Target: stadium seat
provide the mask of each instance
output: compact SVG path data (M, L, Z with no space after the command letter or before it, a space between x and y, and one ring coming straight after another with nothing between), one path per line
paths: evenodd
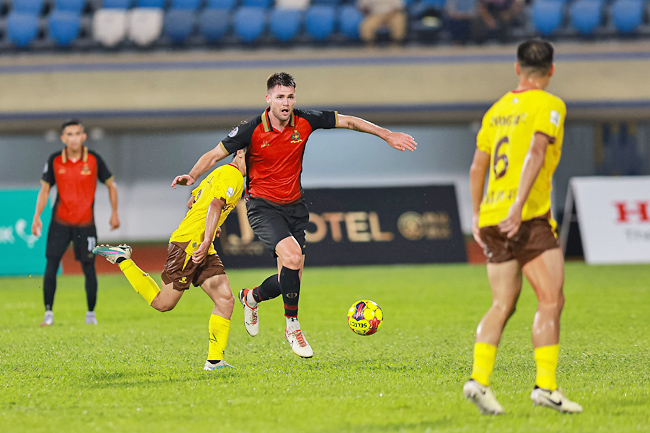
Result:
M13 7L12 12L28 13L34 15L40 15L44 4L44 0L13 0Z
M603 4L601 2L592 0L578 0L572 4L571 3L569 14L572 27L579 33L585 35L592 35L597 26L601 24Z
M632 33L642 24L643 18L643 8L644 4L643 0L617 0L613 5L611 9L611 19L614 26L618 32L625 33Z
M164 21L163 33L171 39L175 43L182 43L190 36L194 28L194 11L190 10L179 10L171 9L165 14Z
M531 11L533 28L544 36L549 35L561 27L563 19L564 5L562 1L554 0L537 0L532 6Z
M67 46L78 37L80 30L80 17L79 13L66 11L54 10L49 16L48 20L49 26L49 36L58 46Z
M340 32L350 40L359 40L359 27L363 19L363 16L359 10L355 7L351 5L347 5L341 8L340 17Z
M319 5L323 5L338 6L339 4L343 2L343 0L311 0L311 5L314 6Z
M436 8L440 10L444 9L445 4L447 0L421 0L419 3L425 7L431 7Z
M171 3L170 9L175 10L186 10L195 11L200 7L201 0L172 0Z
M265 9L258 7L242 7L234 14L234 31L236 36L242 41L248 43L252 43L257 41L265 29Z
M208 0L206 6L206 10L214 10L212 9L221 10L231 10L235 4L237 0Z
M13 44L18 47L27 47L38 35L39 25L38 18L35 14L18 12L13 12L8 15L6 24L7 28L7 39Z
M267 8L273 6L273 4L272 0L242 0L242 7L248 7Z
M106 9L129 9L132 3L132 0L104 0L103 3L103 8Z
M310 0L275 0L275 9L298 9L303 10L307 9L310 5Z
M200 33L207 41L212 43L220 41L224 37L230 26L230 18L227 11L216 9L207 9L202 12L199 17L199 29Z
M277 40L283 42L292 41L298 33L300 29L302 18L302 12L298 9L276 9L271 12L270 21L270 34Z
M160 8L134 8L130 13L127 20L127 28L128 38L140 46L147 46L151 44L161 36L164 17L164 11Z
M100 42L104 46L109 47L113 47L119 44L126 36L127 24L127 13L126 9L99 9L93 14L92 25L92 34L93 40Z
M55 0L54 5L55 5L54 9L60 11L64 11L73 12L78 14L82 13L86 3L86 0Z
M136 0L136 7L139 8L159 8L163 9L165 6L165 0Z
M307 35L318 41L323 41L330 37L334 31L335 27L335 20L336 16L334 7L330 6L312 6L306 13L306 26L305 31Z

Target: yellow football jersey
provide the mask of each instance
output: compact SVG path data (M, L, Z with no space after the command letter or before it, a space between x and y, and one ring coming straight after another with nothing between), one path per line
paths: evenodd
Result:
M232 164L228 164L219 167L212 171L192 192L195 202L175 231L171 235L170 242L189 243L185 250L188 255L192 255L203 241L205 237L205 229L207 213L210 204L214 198L222 199L226 203L221 213L218 223L218 228L222 225L231 211L236 206L242 195L244 186L244 179L239 169ZM211 245L208 254L216 254L215 248Z
M549 211L551 206L550 197L552 186L552 176L560 160L564 130L566 107L561 99L543 90L534 89L525 91L511 91L498 100L485 114L477 139L477 148L491 155L488 186L480 207L479 222L480 227L496 225L507 216L509 209L517 194L524 161L536 132L544 133L550 140L543 165L523 208L522 220L526 221L545 214Z

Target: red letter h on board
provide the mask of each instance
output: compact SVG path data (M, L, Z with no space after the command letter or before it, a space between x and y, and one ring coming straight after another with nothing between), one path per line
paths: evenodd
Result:
M614 202L618 212L618 217L617 222L621 223L625 223L630 222L629 219L631 215L637 215L640 222L650 222L648 207L650 202L636 201L636 209L629 207L627 202Z

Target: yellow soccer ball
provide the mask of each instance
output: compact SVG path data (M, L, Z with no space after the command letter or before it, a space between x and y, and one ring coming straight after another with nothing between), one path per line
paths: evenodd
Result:
M349 328L357 334L366 336L376 333L380 328L383 322L383 311L376 303L370 300L361 300L356 302L349 308L347 316Z

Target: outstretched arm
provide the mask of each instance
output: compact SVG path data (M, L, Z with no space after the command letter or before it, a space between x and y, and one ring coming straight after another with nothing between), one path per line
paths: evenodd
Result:
M480 207L484 192L485 177L490 163L490 154L480 150L476 149L471 167L470 168L470 188L472 203L472 233L475 240L482 248L484 245L480 237L478 224Z
M119 228L120 224L118 213L118 199L117 188L115 183L112 178L106 181L106 185L108 189L109 196L109 200L111 205L112 211L111 216L109 222L111 229L111 231Z
M216 147L202 155L188 174L180 175L175 177L171 185L174 189L178 185L192 185L200 177L220 160L226 157L228 154L222 144L220 142Z
M37 197L36 207L31 230L34 236L40 236L42 231L42 222L40 217L47 203L49 197L50 189L50 184L45 182L41 182L41 188Z
M416 149L417 144L414 139L410 135L398 132L393 132L360 118L352 116L342 115L339 114L337 128L345 128L361 132L372 134L381 138L387 142L392 147L401 151L408 150L412 151Z
M214 198L209 205L206 217L204 240L196 251L195 250L192 256L192 261L196 263L201 263L207 255L210 246L214 240L217 230L217 225L221 215L222 210L225 205L224 199Z
M521 224L523 207L527 200L528 196L545 160L546 150L549 143L549 137L545 134L537 132L534 136L532 143L526 156L524 162L520 179L518 191L514 201L509 210L507 217L498 224L501 231L507 233L507 237L513 237L518 231Z

